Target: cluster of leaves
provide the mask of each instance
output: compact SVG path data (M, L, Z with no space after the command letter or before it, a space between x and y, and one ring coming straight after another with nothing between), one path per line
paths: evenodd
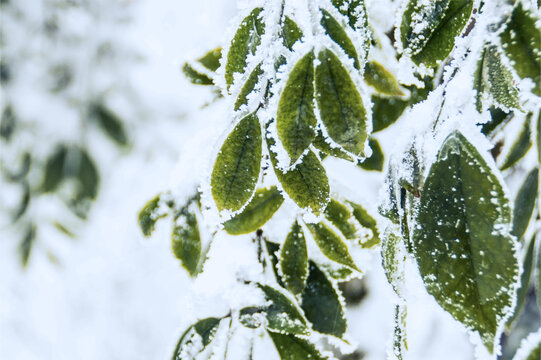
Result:
M312 28L300 28L295 14L284 0L278 16L272 12L274 5L255 7L241 22L226 52L218 48L182 68L193 84L211 86L232 102L233 126L217 154L210 177L211 207L219 212L222 220L219 228L234 236L256 232L262 269L271 269L273 281L254 284L267 300L266 305L238 309L222 318L207 318L192 325L183 335L174 353L174 359L190 359L208 351L222 323L237 324L268 334L282 359L327 358L311 341L313 332L343 338L347 326L337 282L361 275L349 248L372 248L382 242L383 267L398 298L393 353L400 360L407 350L405 326L407 307L404 289L406 258L415 260L426 289L445 310L479 336L489 353L495 353L505 323L510 327L526 298L539 250L534 238L526 242L524 236L536 217L535 203L538 192L538 167L530 171L513 204L507 197L500 173L468 137L456 130L447 135L434 159L426 159L415 143L402 157L400 170L390 163L386 181L389 197L379 210L388 220L379 224L364 208L333 193L323 161L327 157L341 158L365 170L383 170L384 155L374 134L398 120L404 111L426 98L440 81L437 75L448 62L458 36L467 36L475 24L474 12L483 15L482 6L474 10L474 0L405 1L400 23L396 25L395 59L411 64L415 85L402 85L373 55L390 51L372 29L362 0L318 1L318 8L310 7ZM512 169L531 147L533 111L523 114L531 105L521 103L509 62L520 77L533 80L532 95L539 95L539 44L534 14L517 3L495 31L502 41L482 47L472 86L477 92L474 105L481 114L489 110L493 120L479 127L491 139L516 112L526 123L499 170ZM192 276L199 274L205 259L200 232L201 205L197 195L173 212L175 217L171 239L173 252ZM263 238L260 230L289 199L298 213L285 239L279 243ZM159 196L148 203L139 214L139 221L145 235L150 235L157 220L165 215ZM278 51L268 52L267 39L279 38ZM524 250L524 264L520 265L518 253L521 242ZM538 109L537 143L540 147ZM502 49L510 60L502 60Z

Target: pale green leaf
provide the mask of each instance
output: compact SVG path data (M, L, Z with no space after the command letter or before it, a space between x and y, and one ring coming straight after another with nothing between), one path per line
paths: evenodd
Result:
M305 286L308 273L308 256L305 237L302 228L297 221L295 221L281 248L280 255L280 262L281 272L283 276L283 281L288 289L292 294L297 295L301 293Z
M340 264L347 266L357 271L360 271L356 265L349 251L347 246L341 238L331 229L326 225L320 222L316 224L306 224L312 234L315 241L322 253L329 259Z
M214 164L211 178L212 194L217 206L220 211L225 209L233 211L238 211L251 198L258 180L260 169L262 146L261 130L259 120L255 114L250 114L240 120L240 121L229 135L222 146Z
M356 49L353 43L347 34L344 28L329 12L323 9L320 9L322 16L320 22L324 29L327 35L343 49L346 54L354 61L354 66L356 69L360 69L360 65Z
M526 178L518 192L514 202L513 225L512 234L516 236L520 241L525 232L532 216L535 205L536 199L538 196L539 172L538 167L529 172Z
M299 338L293 335L283 334L269 331L268 333L272 340L277 350L281 360L329 360L334 359L327 356L323 356L317 348L311 343L304 339Z
M396 96L400 97L405 95L402 89L398 83L395 77L379 63L375 61L371 61L366 64L364 72L364 76L366 83L376 89L379 93L390 96Z
M519 269L517 256L515 252L516 243L510 233L512 219L510 206L498 178L472 144L456 130L444 142L423 186L417 218L417 225L413 232L414 253L427 290L446 311L469 328L478 333L489 352L493 353L497 345L496 337L501 320L506 314L515 295Z
M505 170L516 164L519 160L523 158L530 149L532 147L531 130L530 122L533 114L529 113L526 118L516 140L512 144L506 157L503 163L500 167L500 170Z
M191 277L197 276L199 270L199 266L201 259L201 241L199 228L195 212L195 205L190 200L186 205L181 208L175 216L173 223L171 238L171 246L173 253L177 259L181 261L182 266L187 270Z

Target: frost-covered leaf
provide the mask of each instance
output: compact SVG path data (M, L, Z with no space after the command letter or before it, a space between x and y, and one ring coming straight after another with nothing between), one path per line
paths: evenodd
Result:
M487 349L492 353L497 345L495 341L501 321L507 315L516 291L519 267L515 251L516 243L510 233L512 217L509 202L497 177L473 145L460 132L454 131L444 142L431 168L422 190L416 226L413 235L415 249L414 253L427 290L446 311L473 331L478 332Z
M327 356L323 356L319 350L311 343L308 340L302 339L293 335L282 334L269 331L268 333L272 340L279 354L281 360L323 360L330 360L334 359Z
M352 162L355 160L340 147L332 147L327 141L323 135L322 135L320 130L318 130L314 139L312 145L326 156L328 155L346 160Z
M182 71L184 75L185 76L189 79L192 84L197 85L206 85L206 86L214 84L213 80L207 75L201 72L196 70L191 64L187 63L185 63L182 68Z
M201 354L212 341L215 336L221 320L218 318L210 317L198 321L194 324L187 328L180 338L173 353L172 360L191 360L195 359L197 355Z
M339 229L346 239L351 240L355 238L357 234L357 230L353 222L355 221L349 208L345 205L334 199L331 199L325 210L325 216L333 225Z
M286 288L281 275L278 270L278 266L279 262L278 256L280 245L276 243L269 241L264 238L264 243L265 249L269 256L271 264L268 264L272 269L273 272L278 283L281 287ZM265 267L267 264L264 264Z
M535 25L539 18L536 19L535 14L531 11L523 8L522 2L518 1L508 22L505 30L501 34L501 42L506 54L511 61L518 75L522 78L529 78L533 81L535 86L532 92L541 96L541 29Z
M262 188L257 190L254 196L241 213L224 223L224 228L229 234L236 235L251 233L257 230L267 222L281 206L284 200L279 190L274 186L267 188Z
M380 243L379 232L376 220L360 205L352 202L348 202L353 209L353 214L356 220L364 227L372 231L372 237L365 242L361 243L362 248L372 248Z
M490 114L490 119L487 123L481 124L481 132L485 135L492 135L494 131L500 127L500 125L504 126L507 123L512 119L513 119L515 115L513 111L509 111L507 112L502 110L498 107L493 106L488 109Z
M314 330L326 334L333 335L339 338L345 333L347 326L345 315L337 290L322 271L312 262L310 262L310 272L302 296L301 306L307 318L312 324Z
M372 171L377 171L381 172L383 170L384 164L385 159L383 151L377 139L370 137L369 140L369 145L372 150L372 155L361 162L359 165L362 169Z
M369 28L367 14L364 0L331 0L331 2L338 11L348 19L348 24L355 32L364 36L364 43L360 45L362 48L364 59L368 53L370 45L371 33Z
M280 265L283 276L283 281L288 289L292 294L297 295L301 293L305 286L308 273L308 256L305 237L302 228L297 221L295 221L281 248L280 255Z
M28 263L35 240L36 236L36 227L34 224L30 224L26 227L24 235L18 249L21 263L23 267L26 267Z
M364 78L367 84L371 86L379 92L379 93L390 96L403 96L405 95L402 89L398 83L395 77L379 63L375 61L371 61L366 64L364 74Z
M541 328L533 333L529 334L526 338L522 340L519 348L515 354L512 360L537 360L541 358Z
M520 109L519 96L518 89L514 86L512 74L509 70L502 62L500 51L495 45L485 45L481 53L474 76L474 88L477 92L476 101L477 111L482 112L487 106L487 100L496 105L500 105L507 109L513 108Z
M254 306L250 306L244 308L239 311L239 320L243 326L253 329L258 328L264 324L265 315L264 314L265 309L261 307Z
M325 224L320 222L316 224L306 224L312 234L315 241L322 253L329 259L340 264L345 265L357 271L361 271L357 267L349 251L347 246L338 234L337 234Z
M352 80L347 69L342 64L339 58L330 49L323 49L318 56L319 63L316 68L315 76L316 80L316 98L320 113L321 119L331 139L348 151L358 156L364 156L364 143L367 137L367 120L366 112L361 97L355 84Z
M171 246L173 253L178 260L180 260L182 265L192 277L196 276L198 274L201 255L201 238L193 202L189 201L186 205L181 208L175 216L173 223L171 238Z
M324 29L327 35L343 49L346 54L354 61L354 65L356 69L360 69L360 65L356 49L353 43L347 34L344 28L329 12L323 9L320 9L322 16L320 22Z
M254 54L261 41L261 37L264 32L264 24L260 16L263 8L256 8L246 17L245 17L239 26L234 37L233 37L229 51L227 55L227 61L225 67L225 78L228 89L233 84L234 78L234 73L243 73L245 70L248 55Z
M89 111L90 115L97 123L104 132L113 140L119 145L124 146L128 145L128 137L122 121L113 111L108 108L103 104L98 103L93 105L92 105Z
M314 55L312 50L296 63L289 76L286 84L282 92L278 106L276 122L278 135L282 143L290 158L290 164L295 163L312 142L315 137L316 118L314 112Z
M404 266L406 258L406 250L404 242L403 242L398 229L394 230L390 230L385 233L381 248L382 260L382 264L387 278L393 289L398 296L402 297L405 295L401 293L402 285L405 279L405 270Z
M450 53L454 47L455 37L460 34L470 17L472 11L474 0L446 0L436 1L410 0L402 17L402 21L400 27L400 40L405 53L409 55L416 64L424 64L429 67L435 67L439 61L444 60Z
M160 195L158 195L148 202L141 210L138 215L138 222L142 232L146 237L151 236L155 228L156 222L161 218L165 217L168 213L159 213L158 211L160 207Z
M507 327L511 328L516 320L520 315L523 308L526 302L530 288L532 277L532 273L536 270L534 269L535 261L534 257L536 250L536 239L535 235L530 241L525 243L525 251L522 258L523 271L521 277L520 287L518 288L517 295L517 299L516 304L513 315L507 320Z
M327 175L324 168L316 155L310 150L294 168L286 172L283 171L277 167L277 163L276 156L272 149L275 141L271 138L267 137L267 142L275 173L283 189L298 206L303 209L309 209L316 214L320 214L325 208L328 202L329 196L329 185Z
M250 74L239 94L234 105L234 110L236 111L243 105L248 105L248 95L253 92L258 81L260 77L263 73L260 63Z
M514 202L513 225L512 234L516 236L519 241L524 234L527 228L533 213L536 200L538 194L539 172L538 167L529 172L516 197Z
M271 303L265 307L265 315L267 320L266 327L268 330L287 334L302 335L308 335L310 332L305 318L302 313L292 301L278 290L270 286L262 284L258 284L258 287L264 292L266 299Z
M406 353L408 349L407 341L406 324L407 308L405 304L396 304L395 307L394 323L393 340L393 345L392 349L394 354L398 360L402 360L406 358Z
M294 21L290 17L286 16L282 25L281 31L282 39L284 46L290 50L293 50L293 45L299 40L300 40L303 35L302 31Z
M501 171L505 170L509 168L515 164L521 159L525 156L532 146L531 131L530 123L533 114L529 113L526 118L516 140L511 146L509 151L503 163L500 168Z
M232 211L238 211L249 200L253 193L259 176L261 159L262 145L261 130L259 120L255 114L250 114L240 120L240 121L229 135L222 146L214 164L211 178L212 194L217 206L220 211L226 209Z

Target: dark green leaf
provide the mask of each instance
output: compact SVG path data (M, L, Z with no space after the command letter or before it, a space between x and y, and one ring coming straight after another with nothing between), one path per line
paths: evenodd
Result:
M21 198L20 204L17 211L16 212L13 217L13 223L14 223L23 216L27 209L30 202L31 197L30 188L27 182L26 181L21 184L21 185L23 189L23 194Z
M504 50L511 61L518 75L522 78L529 78L533 81L535 86L533 92L539 96L541 93L541 54L540 50L541 46L541 31L536 25L536 19L535 14L528 10L524 9L522 3L518 1L504 32L501 33L501 39Z
M472 144L457 130L445 140L423 186L417 218L417 225L413 232L414 251L426 288L435 298L438 303L456 319L478 333L489 352L493 353L497 345L495 340L501 320L506 314L515 294L519 268L515 251L516 243L510 233L512 219L510 206L498 178Z
M297 295L301 293L305 286L308 273L308 256L305 237L302 229L298 222L295 221L281 248L280 255L280 262L281 272L283 275L283 280L288 290L295 295Z
M35 241L36 233L36 226L33 224L29 224L25 231L24 237L19 245L19 253L22 266L25 267L27 266L31 253Z
M238 211L251 198L258 180L260 169L262 145L261 130L259 120L255 114L250 114L240 120L240 121L229 135L222 146L214 164L211 178L212 194L217 206L220 211L225 209L233 211Z
M501 124L505 124L509 122L514 117L514 113L512 111L506 112L497 107L491 107L487 110L489 110L491 118L487 123L481 125L482 127L481 132L485 135L491 135Z
M402 17L402 22L400 26L400 40L405 53L409 55L416 64L424 64L430 67L435 67L439 61L444 60L450 53L454 47L455 37L461 33L471 15L474 0L448 0L436 1L427 3L421 0L410 0Z
M296 305L280 291L270 286L262 284L258 284L258 286L264 293L267 300L272 303L266 307L265 314L267 321L266 328L269 330L282 333L298 335L308 335L310 331L309 330L306 319Z
M4 109L0 121L0 137L8 141L9 141L15 129L16 123L16 118L13 109L11 105L7 105Z
M192 84L199 85L213 85L214 83L212 79L207 75L200 72L193 68L189 63L185 63L182 68L182 70L185 76L189 79Z
M324 29L327 35L343 49L348 56L354 61L354 65L356 69L360 69L360 65L358 57L357 52L353 43L342 26L330 13L323 9L320 9L322 17L320 22Z
M45 165L45 174L43 182L40 189L44 192L53 192L57 189L65 175L64 172L64 164L67 153L67 149L64 145L57 148L53 154L49 156Z
M379 93L390 96L403 96L405 95L402 89L393 75L387 70L379 63L375 61L371 61L366 64L364 73L364 77L367 84L371 86L379 92Z
M175 217L171 237L171 245L173 253L177 259L181 261L182 266L187 270L189 274L193 277L197 275L199 271L199 265L201 261L201 239L193 202L189 201L184 207L179 210Z
M379 233L377 223L375 219L360 205L352 202L348 202L353 209L353 214L356 220L364 227L372 231L372 237L366 241L361 243L362 248L372 248L380 243Z
M347 246L341 238L332 230L326 225L320 222L316 224L307 224L307 226L311 232L316 243L323 254L329 259L340 264L345 265L357 271L361 271L357 267L349 251Z
M240 24L232 41L227 57L227 61L225 67L225 78L228 89L233 83L234 77L234 73L244 73L248 55L250 54L254 54L261 41L261 37L264 32L264 25L260 16L262 9L258 7L252 10L252 11Z
M519 160L523 158L532 146L531 131L530 122L531 124L532 113L529 113L524 121L523 126L516 140L511 146L509 151L503 163L500 168L501 171L505 170L516 164Z
M264 324L264 320L265 316L263 313L265 309L261 307L250 306L244 308L239 311L239 320L241 324L249 328L254 329L258 328Z
M285 288L285 284L283 282L281 275L278 270L278 266L279 260L277 254L279 250L279 244L269 241L268 240L264 238L264 243L265 249L269 256L270 260L271 263L268 265L272 267L272 270L278 283L281 287Z
M160 202L160 194L147 203L141 210L138 215L138 222L142 232L143 232L144 236L151 236L155 228L156 222L161 218L165 217L168 214L159 212Z
M278 135L285 149L290 157L290 164L295 163L312 142L315 137L316 118L314 112L314 64L313 66L314 56L313 51L311 51L298 61L292 70L280 97L277 114L276 122Z
M316 99L319 107L321 119L330 137L338 144L348 151L358 156L364 156L364 146L367 136L367 121L368 121L363 103L355 84L352 80L347 69L342 65L340 59L330 50L326 49L321 51L318 57L319 63L316 68L315 76L316 80Z
M293 45L299 40L300 40L303 35L302 31L292 19L286 16L282 26L282 38L284 46L288 48L289 50L293 50Z
M257 230L267 222L281 206L284 200L279 190L274 186L267 188L258 189L252 199L247 205L242 212L224 223L224 228L229 234L236 235L251 233Z
M532 273L536 270L534 269L535 261L534 257L535 253L536 238L534 234L534 236L530 241L531 242L524 244L528 247L525 247L525 251L522 258L523 270L521 277L521 281L520 286L517 293L517 301L515 309L513 314L507 321L507 327L511 328L516 320L520 316L522 309L526 302L530 288L530 284L532 279Z
M234 109L235 111L239 110L242 105L248 105L248 95L253 92L258 81L263 72L260 63L250 74L239 94L234 105Z
M310 271L305 288L302 294L302 301L301 306L307 318L312 324L314 330L326 334L333 335L339 338L345 333L347 326L345 315L337 290L322 271L312 262L310 262Z
M272 340L279 354L281 360L330 360L330 358L322 355L318 349L311 343L306 340L297 337L293 335L283 334L269 331L268 333Z
M88 153L84 150L80 150L72 149L79 157L79 159L73 161L74 163L78 161L76 174L74 175L77 179L79 183L78 189L76 195L77 199L95 199L97 195L99 184L99 175L96 166ZM71 163L66 163L66 165L71 167Z
M346 239L350 240L354 239L357 235L357 229L353 222L354 220L351 212L349 208L345 205L334 199L331 199L325 210L325 216L333 225L339 229Z
M212 72L216 72L220 65L220 60L222 56L222 48L220 47L210 51L196 61L200 63L207 69Z
M536 167L528 174L517 195L514 202L513 225L512 234L516 236L520 241L525 232L532 216L538 192L538 181L539 171Z
M193 360L199 354L204 351L207 346L211 343L215 336L220 323L221 319L212 317L200 320L188 328L182 335L179 340L173 353L172 360Z
M98 103L91 106L90 111L90 116L95 119L97 123L104 132L113 140L119 145L124 146L128 144L128 137L122 121L115 113L108 108L103 105Z
M385 158L384 157L383 151L377 139L370 137L369 140L369 145L372 150L372 155L364 160L363 162L359 163L359 167L363 168L365 170L379 171L380 172L383 170Z

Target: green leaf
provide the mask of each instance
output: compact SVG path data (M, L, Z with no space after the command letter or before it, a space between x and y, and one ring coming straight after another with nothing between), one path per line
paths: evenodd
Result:
M242 105L246 105L249 103L247 98L249 94L253 92L258 81L260 77L263 73L260 63L250 74L239 94L234 105L234 109L235 111L239 110Z
M523 126L516 140L511 146L509 151L503 163L500 168L501 172L505 170L516 164L519 160L523 158L532 146L531 131L530 124L533 113L529 113L524 121Z
M536 168L530 171L518 192L514 202L513 225L512 234L517 237L517 240L521 240L527 228L533 213L538 192L538 187L539 179L538 181L539 172L538 168Z
M189 79L192 84L199 85L214 85L214 83L212 79L208 76L207 75L200 72L193 68L189 63L185 63L182 68L183 74Z
M79 181L76 197L78 199L95 199L97 195L99 184L99 176L98 171L93 161L90 156L85 150L75 148L69 151L75 152L75 156L80 157L76 160L72 162L76 163L78 161L76 173L72 175ZM70 167L73 165L68 162L66 166Z
M146 237L151 236L155 228L156 222L161 218L167 216L167 213L159 213L160 203L160 195L158 195L148 202L141 210L138 215L138 222L142 232Z
M306 340L297 337L293 335L284 334L268 331L268 333L272 340L279 354L281 360L323 360L330 360L329 356L323 356L317 348L311 343Z
M220 66L220 62L222 55L222 49L223 48L219 47L215 49L210 51L200 58L196 60L207 69L212 72L216 72L216 71Z
M382 263L386 276L394 291L399 297L404 298L404 295L401 290L404 282L406 253L407 253L404 242L403 242L398 229L386 231L381 249L382 259Z
M283 276L283 280L287 288L292 294L297 295L301 293L305 286L308 273L308 256L305 237L302 229L298 222L295 221L281 248L280 255L280 265Z
M210 317L201 320L190 326L182 335L179 340L173 353L172 360L195 359L198 354L201 354L212 341L215 336L221 320L218 318Z
M177 259L181 261L182 266L187 270L189 274L193 277L197 275L199 271L199 266L201 258L201 239L193 202L190 201L178 211L173 222L173 227L171 237L171 245L173 253Z
M402 21L400 27L400 40L405 53L409 55L416 64L424 64L429 67L433 67L437 66L438 62L445 59L450 53L454 47L455 37L460 34L470 18L474 1L472 0L446 0L430 2L426 2L422 0L410 0L402 17Z
M340 264L347 266L355 270L360 272L349 252L347 245L344 242L337 234L326 225L320 222L316 224L306 224L312 234L315 241L322 253L329 259Z
M403 96L405 95L402 89L398 83L395 77L379 63L375 61L371 61L366 64L364 74L365 82L369 85L376 89L379 93L390 96Z
M525 244L525 251L522 258L523 270L521 277L520 287L518 288L517 295L517 300L513 315L508 319L506 324L508 328L512 328L513 324L519 317L528 297L528 293L530 289L530 285L532 278L532 273L535 271L534 266L535 262L534 258L535 252L536 238L535 233L533 237L529 242Z
M369 145L372 150L372 155L357 165L365 170L372 171L377 171L381 172L383 169L385 160L383 151L377 139L370 137L369 140Z
M536 25L537 20L534 13L524 9L520 0L515 7L505 29L500 36L503 48L506 54L511 61L518 75L522 78L529 78L533 81L535 86L533 91L536 95L541 96L541 73L539 69L541 68L541 30Z
M515 294L519 268L515 251L516 243L510 233L512 216L510 206L498 178L472 144L460 132L454 131L444 142L423 186L418 213L413 235L414 253L427 290L446 311L473 331L478 332L489 353L494 352L499 324L506 314Z
M333 225L339 229L346 239L350 240L354 239L357 235L357 229L353 221L355 221L349 208L345 205L334 199L331 199L325 210L325 216Z
M344 151L343 151L341 147L332 147L324 137L321 133L321 131L317 129L316 136L311 144L326 156L328 155L346 160L352 162L355 160Z
M49 156L46 162L45 166L44 175L44 179L40 189L44 192L54 192L58 187L62 181L64 177L64 164L67 153L67 148L62 145L57 148L54 153Z
M20 260L23 267L24 268L27 266L35 240L36 236L36 226L33 224L29 224L26 229L24 236L19 246L19 250Z
M254 196L241 213L224 223L224 228L229 234L236 235L251 233L257 230L267 222L281 206L284 200L279 190L274 186L267 188L262 188L257 190Z
M405 357L408 349L407 340L406 326L407 308L405 304L397 304L395 307L395 320L393 336L393 353L398 360L403 360Z
M222 146L214 164L211 178L212 194L218 208L221 211L225 209L232 211L238 211L251 198L258 180L260 169L262 147L261 130L259 120L255 114L250 114L240 120L240 121L229 135Z
M513 108L520 109L519 94L518 89L514 86L512 74L509 70L502 62L500 53L498 49L495 45L485 45L481 53L481 57L477 64L477 67L474 76L474 89L477 91L476 102L477 111L482 112L487 106L485 101L489 100L496 105L503 106L505 110Z
M353 214L355 218L362 226L371 230L372 232L372 237L365 242L361 243L362 248L372 248L380 243L379 232L376 220L360 205L352 202L348 202L353 209Z
M495 130L499 128L501 124L507 124L510 120L514 118L515 114L512 111L506 112L497 107L489 107L489 111L491 119L486 123L480 125L482 126L481 131L483 134L488 136L492 134Z
M281 30L281 36L284 46L288 48L289 50L293 50L293 46L297 41L301 39L303 35L302 31L294 21L286 15Z
M0 121L0 137L8 141L10 140L12 135L15 130L16 126L16 118L15 114L11 105L7 105L3 110L2 115Z
M278 283L281 287L286 288L286 287L278 270L278 266L279 260L277 254L280 248L279 244L269 241L263 237L265 249L269 256L271 264L270 262L269 266L271 266L273 272ZM266 266L265 262L263 266Z
M347 325L343 308L337 290L322 271L312 262L310 262L310 271L305 288L302 294L302 301L301 306L307 318L312 324L314 330L341 338L346 331Z
M120 146L124 146L128 145L128 137L122 121L115 113L101 103L96 104L92 105L89 112L91 117L95 120L102 130L113 140Z
M322 17L320 22L324 29L327 35L343 49L348 56L354 61L354 67L359 70L360 69L360 65L358 57L357 52L353 43L340 23L327 11L321 8Z
M297 62L290 74L280 97L277 114L276 122L278 135L285 149L290 157L290 164L295 163L312 142L315 137L316 118L314 112L314 64L313 66L314 55L312 50Z
M364 57L365 59L370 48L371 36L371 31L369 28L366 8L364 0L331 0L331 2L336 9L343 15L347 17L349 26L358 34L362 34L364 37L364 42L361 44Z
M235 35L232 40L231 45L227 57L227 61L225 67L225 77L228 90L234 81L234 73L244 73L247 62L247 58L249 54L254 54L261 41L261 37L264 32L264 25L260 16L263 9L259 7L252 10L252 12L246 17L242 21L237 30Z
M538 159L538 163L541 163L541 111L539 111L538 114L536 130L537 134L537 147Z
M276 155L272 149L274 142L273 138L267 137L267 142L272 163L277 177L280 182L283 189L298 206L303 209L308 209L318 216L325 208L328 202L329 196L329 185L327 176L324 168L316 155L310 150L303 157L300 163L294 168L286 172L284 172L277 167Z
M262 284L258 284L258 286L264 293L267 300L271 302L270 305L266 306L265 315L267 319L266 329L273 331L287 334L302 335L308 335L310 332L305 318L302 313L294 303L280 291L270 286Z
M316 90L316 99L319 107L321 119L330 137L338 144L348 151L358 156L364 156L364 144L367 138L367 121L368 121L363 103L355 84L352 80L347 69L343 66L340 60L331 50L325 49L319 53L318 59L319 63L316 68L315 76Z

